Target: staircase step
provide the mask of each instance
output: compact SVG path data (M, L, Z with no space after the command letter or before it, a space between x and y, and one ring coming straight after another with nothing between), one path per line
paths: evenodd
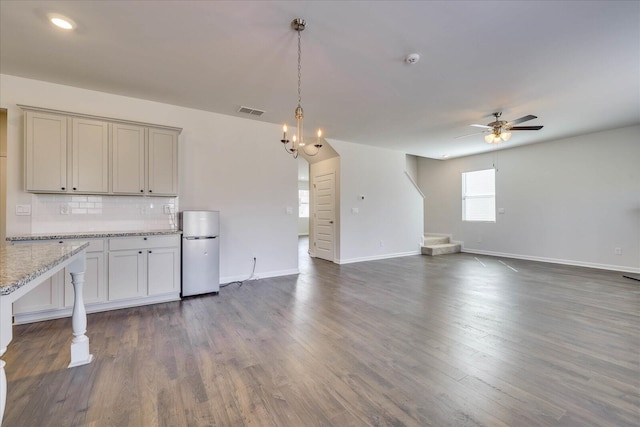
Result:
M424 246L433 245L443 244L447 244L451 242L448 236L424 235Z
M456 243L447 243L443 244L439 244L427 245L421 247L421 253L425 255L433 256L446 254L457 253L461 251L461 245Z

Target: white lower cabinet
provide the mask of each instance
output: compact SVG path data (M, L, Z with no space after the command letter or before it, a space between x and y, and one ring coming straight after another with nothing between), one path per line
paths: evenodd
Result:
M56 310L60 308L60 275L56 274L47 280L27 294L13 303L13 311L14 315L19 315L52 310Z
M86 256L85 279L83 289L84 300L87 312L92 312L178 300L180 291L180 236L176 235L121 237L102 239L91 239ZM14 320L16 324L69 316L74 302L74 292L69 272L65 269L48 280L26 295L15 302L13 306ZM14 244L28 243L33 244L53 241L14 242Z
M133 298L146 295L146 254L141 250L126 250L122 251L111 251L109 254L109 301Z
M180 239L178 235L155 236L109 239L109 301L137 297L162 295L172 293L177 294L180 290Z
M32 318L35 313L50 312L73 306L74 300L74 293L70 274L66 268L53 276L35 289L16 301L13 305L13 315L17 317ZM85 304L101 302L106 300L105 293L104 244L103 239L92 239L87 249L86 260L86 266L83 289ZM52 241L29 241L24 243L34 244L39 243L52 243ZM72 242L73 239L56 241L61 244Z
M148 266L147 270L148 282L148 291L149 295L159 295L176 292L180 292L180 249L179 248L161 248L148 251Z
M83 290L84 304L92 304L106 301L105 257L104 252L87 252L86 257L86 263ZM63 273L64 275L64 307L73 307L74 301L74 291L69 271L65 268Z

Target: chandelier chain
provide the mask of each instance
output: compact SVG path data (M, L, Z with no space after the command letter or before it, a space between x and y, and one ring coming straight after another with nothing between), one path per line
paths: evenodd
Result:
M298 34L298 86L298 105L302 104L301 103L301 30L299 29L297 30Z

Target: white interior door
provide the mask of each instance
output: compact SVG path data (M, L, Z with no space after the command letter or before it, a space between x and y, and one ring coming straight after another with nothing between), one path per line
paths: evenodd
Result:
M335 253L334 248L335 222L335 172L330 172L317 175L313 178L314 188L314 233L315 253L316 257L334 262Z

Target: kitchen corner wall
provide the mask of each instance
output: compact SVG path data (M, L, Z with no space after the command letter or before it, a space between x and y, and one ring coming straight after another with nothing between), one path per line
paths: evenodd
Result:
M280 126L257 121L123 96L0 74L0 107L8 109L7 235L54 231L71 228L75 231L92 228L130 229L157 223L169 229L168 219L155 214L158 203L166 204L166 199L103 196L101 200L76 201L70 196L36 196L23 192L23 112L16 104L30 105L52 109L184 128L179 140L179 210L200 209L221 211L221 278L223 282L248 278L252 272L253 257L257 258L255 273L259 278L297 273L297 226L297 162L282 150ZM17 216L13 214L17 204L32 204L34 216ZM67 215L59 214L62 204L70 205L71 209L88 209ZM203 89L215 96L215 84ZM96 209L104 209L99 215Z

